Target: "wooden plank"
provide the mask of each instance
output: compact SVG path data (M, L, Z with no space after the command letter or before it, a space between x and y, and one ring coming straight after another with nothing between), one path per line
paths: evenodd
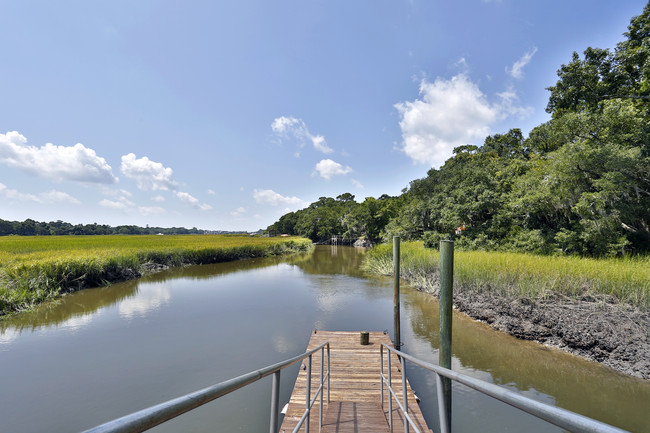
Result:
M351 431L360 432L381 432L387 430L388 408L388 391L384 389L385 402L383 408L381 404L380 365L380 345L384 343L392 347L389 336L382 332L370 332L368 345L360 345L360 332L314 331L308 344L307 351L317 347L326 342L330 342L330 405L326 404L328 388L324 387L323 425L326 431L339 432ZM298 375L280 431L286 433L292 432L305 410L307 375L307 360L305 360ZM409 414L423 433L430 431L416 401L412 390L407 380L407 395L409 403ZM391 355L391 382L401 402L402 396L402 380L399 361L395 355ZM320 374L321 354L317 353L312 357L311 394L312 399L320 383ZM310 432L318 432L319 418L319 399L317 399L310 416ZM403 422L396 403L393 403L394 432L403 432ZM385 353L384 358L384 375L388 374ZM325 350L325 372L327 367L327 358Z
M323 424L323 433L354 433L363 432L390 433L382 410L379 405L370 403L344 402L330 402Z

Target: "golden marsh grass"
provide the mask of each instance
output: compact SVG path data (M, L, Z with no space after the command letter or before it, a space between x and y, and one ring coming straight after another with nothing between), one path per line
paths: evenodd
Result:
M476 290L488 290L521 297L538 298L554 294L559 294L572 297L610 295L620 301L646 309L650 308L650 257L598 259L569 256L543 256L520 253L476 251L460 251L456 250L454 260L455 283ZM405 278L416 280L438 273L439 251L424 248L421 242L406 242L401 244L401 271ZM382 274L392 274L392 245L379 245L366 256L364 266L367 271Z

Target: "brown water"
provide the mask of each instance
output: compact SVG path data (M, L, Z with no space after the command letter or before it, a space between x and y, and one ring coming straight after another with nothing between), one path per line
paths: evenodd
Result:
M312 329L356 331L392 329L392 280L365 277L358 268L364 252L346 247L317 247L314 253L286 258L254 260L170 270L138 280L84 291L65 297L61 302L0 322L0 433L80 431L109 420L287 358L304 351ZM532 398L566 408L634 432L650 432L650 382L627 377L602 366L532 343L520 341L455 313L453 340L453 369L519 391ZM270 379L266 379L176 419L151 431L248 432L268 431ZM561 431L546 423L459 385L453 387L453 432L536 432ZM402 291L402 337L404 351L433 363L438 363L438 304L432 297L404 287ZM438 428L434 376L411 365L406 370L431 427ZM296 367L282 372L281 404L287 401L298 371Z

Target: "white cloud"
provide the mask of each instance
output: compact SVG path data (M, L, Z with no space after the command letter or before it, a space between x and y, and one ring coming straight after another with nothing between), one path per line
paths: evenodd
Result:
M394 104L401 117L399 124L402 132L402 150L415 162L438 167L444 164L445 160L452 156L454 147L465 144L482 141L490 132L490 124L514 114L523 115L530 110L515 106L516 96L512 90L499 95L500 102L491 105L478 86L462 73L449 80L438 78L432 83L423 80L420 85L420 99Z
M27 139L16 131L11 131L6 134L0 134L0 162L33 174L57 181L70 181L109 184L119 181L113 174L111 167L107 164L105 159L98 156L94 150L87 148L79 142L73 146L57 146L49 142L39 148L27 144Z
M192 206L196 208L204 211L211 210L212 206L205 204L201 204L198 199L186 192L180 192L180 191L175 194L181 201L188 203Z
M517 104L519 99L514 89L510 88L503 92L497 94L500 100L498 107L503 116L516 116L522 118L532 114L534 108L530 107L522 107Z
M7 188L4 184L0 183L0 196L4 197L11 200L28 201L45 204L61 203L68 204L80 204L80 201L67 193L55 190L47 191L49 192L39 193L38 195L22 193L14 189Z
M315 168L319 175L324 178L328 180L333 176L338 175L344 175L353 171L351 167L347 166L346 167L330 159L325 159L316 164Z
M124 210L134 206L133 202L126 200L114 200L102 199L98 204L103 207L111 209L120 210Z
M166 200L164 196L160 195L157 195L153 197L152 196L151 200L157 202L164 202Z
M215 190L209 189L207 190L208 194L212 195L216 195L216 192L214 191Z
M320 135L312 135L309 131L304 121L298 118L282 116L273 120L271 127L274 133L280 137L293 138L297 140L300 146L304 145L304 141L310 141L315 149L326 154L333 152L333 150L326 142L324 137ZM295 156L299 156L298 152Z
M172 178L173 172L172 168L164 167L162 163L151 161L147 156L137 159L135 154L130 153L121 157L121 171L125 176L136 180L138 188L145 191L152 190L173 190L177 187L177 183Z
M158 215L166 212L164 208L155 206L148 207L144 206L142 206L138 207L138 209L141 214L145 216L154 215Z
M506 72L514 78L518 79L522 79L524 75L523 73L523 69L531 60L533 56L537 51L537 47L534 47L524 54L521 58L514 62L512 68L506 68Z
M67 193L55 190L51 190L51 191L39 194L39 195L44 202L51 203L61 203L76 204L80 204L81 202Z
M362 189L364 188L363 184L361 184L358 180L354 179L351 179L352 182L357 188Z
M469 72L469 65L467 61L464 57L462 57L453 65L459 73L465 74Z
M186 192L180 192L180 191L176 193L176 195L181 201L189 203L193 205L198 204L199 200L188 193Z
M104 199L99 202L99 205L107 208L121 210L129 209L134 207L135 203L130 200L132 197L132 193L126 190L122 189L117 189L103 188L102 193L111 199Z
M253 196L257 203L264 204L268 204L274 206L282 205L287 206L291 206L295 208L301 208L306 207L309 203L302 200L297 197L287 197L280 194L272 190L261 190L255 189L253 195Z
M247 211L244 207L240 207L236 209L237 210L231 212L231 215L235 217L237 217L241 216L247 212Z

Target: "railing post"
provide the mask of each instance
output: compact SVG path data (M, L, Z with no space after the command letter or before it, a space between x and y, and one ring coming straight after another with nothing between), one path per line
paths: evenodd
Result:
M391 361L391 352L387 349L387 359L388 381L388 385L389 389L388 394L388 400L389 422L390 432L393 433L393 416L392 403L393 399L390 392L390 388L392 387Z
M443 388L443 379L440 375L436 373L437 393L438 402L439 402L438 406L440 429L440 433L450 433L450 423L448 419L447 406L445 403L445 398Z
M327 388L328 392L327 401L328 405L330 402L330 346L328 341L327 346L327 360L328 364L327 369Z
M324 347L322 347L321 350L320 374L320 396L319 419L319 433L322 431L323 411L323 405L324 383Z
M442 240L440 244L440 336L439 365L451 370L452 346L452 316L453 294L453 275L454 241ZM451 380L448 378L441 378L442 390L443 398L441 402L444 408L446 415L446 430L451 432L451 404L452 400L451 389ZM443 419L440 420L442 425Z
M400 236L393 236L393 256L394 278L394 332L395 340L394 345L397 350L400 350L401 346L400 323Z
M311 407L310 409L311 391L311 379L312 359L312 355L309 355L308 359L307 374L306 400L306 408L307 414L305 428L305 433L309 433L310 421L310 415Z
M279 399L280 377L280 370L273 373L272 380L272 388L271 405L270 422L269 433L277 433L279 428L278 424L279 416Z
M383 356L384 354L384 349L383 345L380 345L380 389L381 401L380 401L382 409L383 411L384 401L384 368L383 370L384 362Z
M404 432L409 433L409 423L407 418L408 410L408 400L407 385L406 378L405 361L404 357L400 357L401 364L402 384L403 399L404 415L403 413L404 421Z

